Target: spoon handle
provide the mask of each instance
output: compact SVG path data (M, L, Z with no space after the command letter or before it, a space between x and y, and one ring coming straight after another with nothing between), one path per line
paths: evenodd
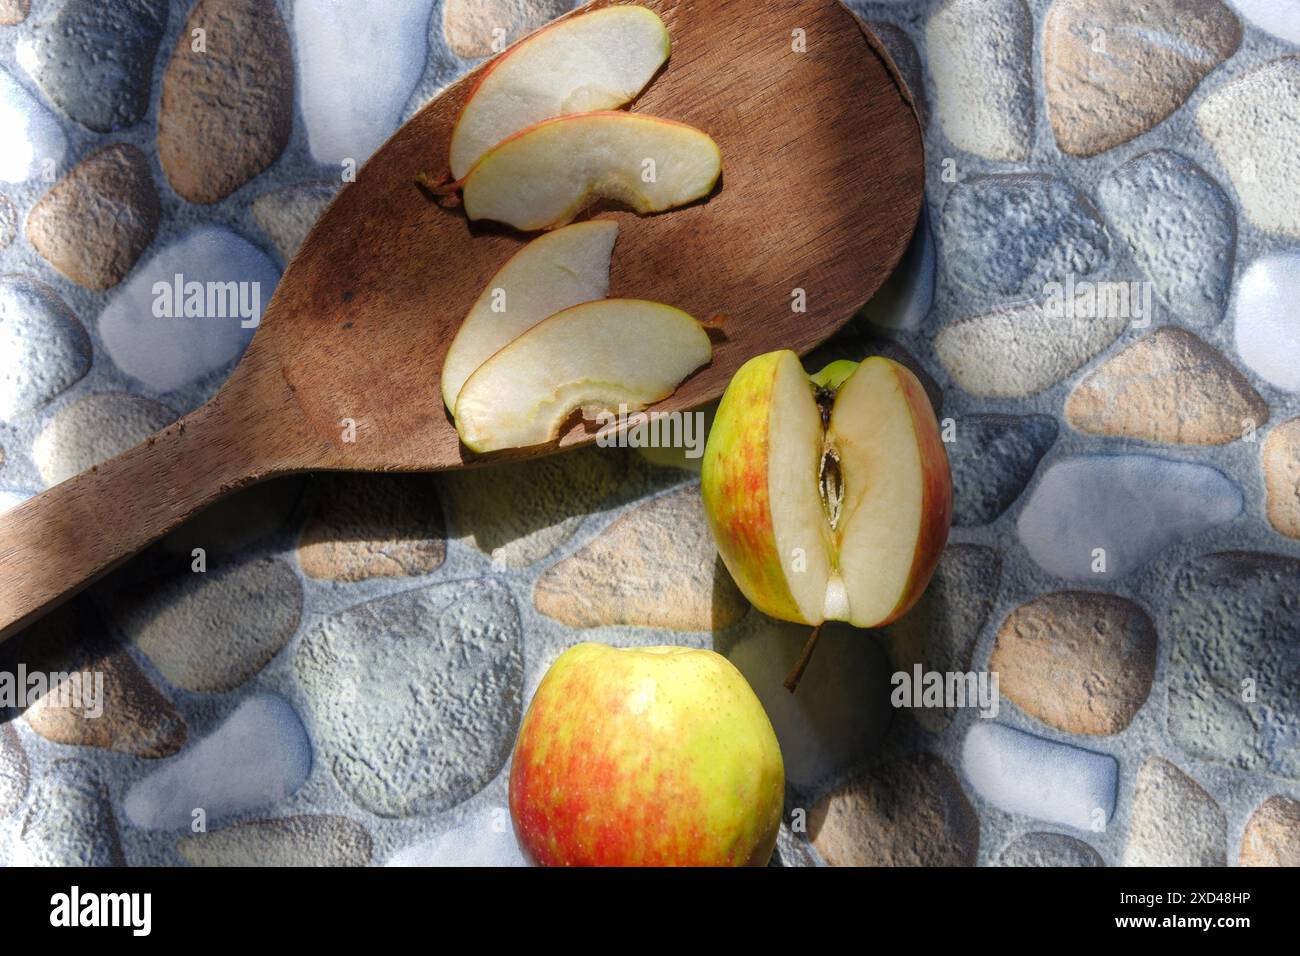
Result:
M217 399L109 461L69 479L0 515L0 642L9 637L199 511L225 495L283 470L269 470L246 437L258 431L238 427L240 415L228 413Z

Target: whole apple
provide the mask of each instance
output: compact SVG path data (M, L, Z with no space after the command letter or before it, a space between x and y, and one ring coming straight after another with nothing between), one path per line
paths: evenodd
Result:
M720 654L676 646L622 649L586 642L567 650L546 673L521 724L508 782L510 811L520 842L535 861L543 865L593 866L766 866L775 845L784 801L784 767L777 739L763 707L741 673Z
M951 476L934 411L918 379L902 365L877 355L858 363L838 361L810 378L793 352L781 350L751 359L737 372L720 403L702 462L702 492L706 513L720 553L739 588L757 608L772 617L816 626L831 619L866 628L883 626L913 607L928 584L948 537L952 506Z

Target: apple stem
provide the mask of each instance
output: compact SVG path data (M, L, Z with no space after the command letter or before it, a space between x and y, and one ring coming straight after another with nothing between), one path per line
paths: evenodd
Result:
M825 623L816 625L806 642L798 659L784 681L784 686L791 694L795 692L811 659Z
M436 199L443 205L453 207L459 204L459 199L456 194L462 186L462 181L454 180L450 172L435 180L432 174L422 171L415 176L417 184Z

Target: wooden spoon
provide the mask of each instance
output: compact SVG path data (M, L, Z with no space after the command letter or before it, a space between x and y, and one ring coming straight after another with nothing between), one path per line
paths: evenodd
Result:
M527 237L468 222L462 211L440 208L415 183L420 172L444 168L453 122L482 69L480 65L407 122L339 193L286 270L249 348L226 384L210 402L123 454L0 515L0 639L6 637L224 495L269 477L308 470L441 471L482 463L462 446L441 401L439 376L444 354L468 308L496 270ZM728 317L713 360L656 409L688 410L718 396L744 360L777 348L808 352L833 334L871 297L900 260L917 220L923 193L923 145L910 97L887 53L837 0L800 0L756 7L750 0L643 0L664 18L673 42L672 58L633 109L693 124L714 136L724 155L723 183L706 202L651 218L605 210L622 225L613 263L610 293L672 303L701 319L721 313ZM591 442L595 433L578 423L558 443L503 456L532 457ZM797 290L803 290L807 311L795 312ZM575 13L610 4L598 0Z

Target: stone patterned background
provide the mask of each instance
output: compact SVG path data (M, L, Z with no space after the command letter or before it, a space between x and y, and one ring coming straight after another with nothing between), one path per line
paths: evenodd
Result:
M5 668L102 670L108 699L98 721L44 701L0 723L0 861L51 863L519 863L505 810L506 764L521 711L552 659L577 640L715 647L742 668L769 710L786 756L790 810L808 809L808 832L782 831L780 864L1300 864L1300 158L1300 4L1287 0L905 0L855 5L892 51L917 95L929 151L927 214L902 270L821 357L891 354L919 372L952 436L957 522L934 584L917 610L879 634L829 629L797 695L779 685L805 634L750 610L714 556L690 465L679 452L588 451L463 477L333 476L279 480L219 505L2 650ZM232 323L146 324L157 278L260 280L266 293L351 164L363 161L402 120L489 52L494 27L517 37L571 6L566 0L0 0L0 508L134 444L211 396L253 333ZM918 662L934 670L996 669L1003 697L999 716L889 707L889 674ZM1068 320L1042 306L1046 282L1149 282L1153 315ZM191 548L207 549L208 572L190 573ZM194 806L205 808L207 833L190 832Z

